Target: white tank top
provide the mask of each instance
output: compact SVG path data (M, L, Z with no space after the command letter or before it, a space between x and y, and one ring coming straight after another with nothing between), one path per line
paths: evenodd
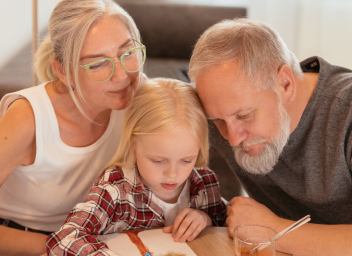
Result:
M34 112L36 129L36 155L35 162L29 166L18 166L10 175L0 189L0 217L12 220L24 226L35 229L47 231L56 231L61 227L69 212L77 203L85 201L94 181L101 173L105 165L115 153L121 136L124 111L112 111L108 127L103 135L92 145L85 147L72 147L65 144L60 138L59 127L53 107L45 89L45 83L41 85L22 90L17 92L5 95L0 103L0 118L4 114L10 104L18 98L26 98L30 103Z

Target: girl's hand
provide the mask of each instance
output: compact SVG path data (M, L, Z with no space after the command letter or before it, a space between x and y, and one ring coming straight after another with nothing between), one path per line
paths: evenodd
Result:
M185 207L187 208L182 209L175 219L174 224L163 228L163 232L168 233L172 232L172 236L175 242L183 242L187 241L189 242L193 240L206 226L211 226L212 222L210 218L206 213L199 210L194 209Z

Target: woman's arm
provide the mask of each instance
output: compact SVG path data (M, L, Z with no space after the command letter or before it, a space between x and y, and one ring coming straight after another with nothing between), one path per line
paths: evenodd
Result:
M47 237L46 235L38 233L28 232L2 226L0 226L0 255L27 256L37 256L46 253L46 248L45 241Z
M13 170L20 165L29 165L33 163L35 159L36 150L35 137L35 123L34 114L30 104L26 99L19 99L14 102L0 119L0 190L2 185L7 179ZM45 253L45 243L46 235L22 231L2 226L0 226L0 255L39 255Z
M35 132L35 122L33 110L29 102L25 99L19 99L14 102L0 119L0 190L2 185L7 179L13 170L20 165L30 165L34 163L36 153Z

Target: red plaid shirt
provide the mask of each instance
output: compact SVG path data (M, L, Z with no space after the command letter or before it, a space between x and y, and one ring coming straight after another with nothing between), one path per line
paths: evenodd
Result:
M118 255L109 250L105 243L98 240L98 235L124 231L124 230L154 228L164 226L164 218L163 211L157 203L156 197L150 189L142 183L137 170L124 171L119 167L113 166L106 169L102 175L95 183L89 194L86 202L78 204L71 210L64 224L59 231L48 236L47 241L47 255ZM212 220L213 225L220 226L224 224L226 217L226 205L220 196L219 185L216 174L205 166L204 168L194 168L189 178L190 184L190 200L189 207L203 211L209 215Z

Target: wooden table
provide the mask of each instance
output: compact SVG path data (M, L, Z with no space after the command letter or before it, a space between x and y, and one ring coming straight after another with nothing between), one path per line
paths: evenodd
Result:
M198 235L196 239L191 242L187 242L188 246L194 251L197 256L212 256L216 255L227 256L229 255L234 256L233 239L228 236L227 229L226 227L207 227ZM283 252L278 252L277 251L276 256L288 256L292 254L281 253Z

